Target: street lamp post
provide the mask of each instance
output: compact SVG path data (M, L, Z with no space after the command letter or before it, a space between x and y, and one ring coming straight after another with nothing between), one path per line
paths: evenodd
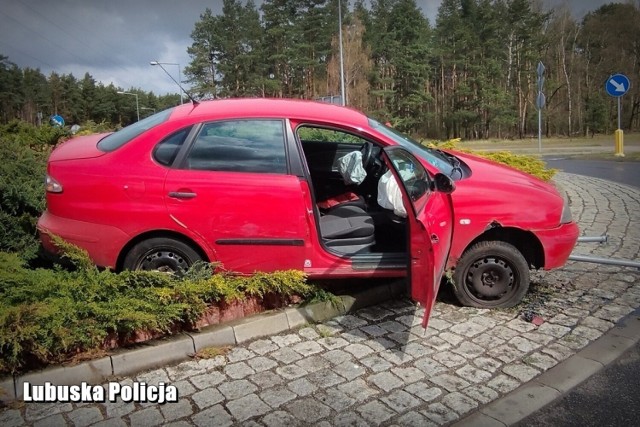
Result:
M121 91L116 92L119 94L130 95L135 96L136 102L137 121L141 120L140 119L140 116L139 109L140 111L139 104L138 94L129 92Z
M344 66L343 50L342 29L342 19L341 0L338 0L338 10L339 32L339 44L340 66L340 70L341 92L341 101L343 106L345 106L347 102L346 101L345 85Z
M181 79L181 67L179 63L173 63L154 61L150 61L150 65L155 66L157 65L161 67L166 74L177 84L180 90L179 92L180 94L180 104L183 104L183 90L181 84L180 85ZM178 68L178 81L176 82L173 78L166 70L162 65L176 65Z

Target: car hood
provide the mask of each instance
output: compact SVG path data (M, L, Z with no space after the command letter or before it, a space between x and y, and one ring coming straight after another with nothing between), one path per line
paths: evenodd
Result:
M98 149L97 145L100 140L105 137L109 133L101 133L75 137L67 141L56 147L49 157L49 162L99 157L107 153Z
M505 165L470 154L450 151L469 167L471 171L471 176L456 182L457 190L453 193L454 201L459 214L465 214L473 210L480 211L500 223L525 225L529 227L548 227L553 224L558 225L561 216L564 203L564 199L559 190L552 184L526 173Z

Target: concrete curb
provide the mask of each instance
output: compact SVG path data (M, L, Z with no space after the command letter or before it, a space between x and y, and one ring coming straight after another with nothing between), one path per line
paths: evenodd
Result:
M186 360L194 354L206 347L218 347L234 345L263 336L273 335L289 330L298 328L310 323L322 322L367 306L378 304L396 298L405 292L406 286L404 280L396 280L354 294L338 296L340 303L322 302L261 313L221 324L207 327L198 332L182 333L172 336L142 343L130 349L121 349L106 357L70 366L60 366L0 379L0 401L7 403L21 398L23 393L23 384L41 385L47 382L57 385L71 385L83 383L98 384L113 377L123 376Z
M479 427L510 426L522 420L566 393L614 361L630 348L640 341L640 309L636 309L620 321L610 330L577 353L534 379L499 399L493 401L467 417L453 424L456 427Z

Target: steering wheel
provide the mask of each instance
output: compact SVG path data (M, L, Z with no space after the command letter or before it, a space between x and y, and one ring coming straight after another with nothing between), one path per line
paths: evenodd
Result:
M361 147L362 156L362 160L363 168L367 171L369 167L372 160L373 144L369 142L365 142L362 148Z

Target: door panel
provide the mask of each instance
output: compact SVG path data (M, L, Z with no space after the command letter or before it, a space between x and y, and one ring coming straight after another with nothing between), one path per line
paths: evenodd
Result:
M427 326L429 316L435 302L448 257L451 245L453 220L452 215L452 208L450 197L445 194L434 192L430 196L422 212L418 214L416 228L420 227L421 232L416 237L411 231L412 261L411 271L412 289L412 297L425 306L425 315L423 319L423 327ZM425 270L425 261L419 260L423 256L431 262L432 270ZM420 254L420 247L428 249L426 254ZM414 280L421 281L420 284L414 285ZM414 246L418 251L413 255ZM423 275L422 279L418 276Z
M398 147L387 147L385 151L392 167L396 181L401 183L400 188L403 195L403 200L407 215L410 237L410 259L409 272L412 299L422 304L425 309L422 325L426 327L437 295L451 245L453 226L452 206L450 195L433 191L429 175L420 162L407 151Z
M221 262L224 269L245 273L286 269L303 269L309 232L305 218L306 211L300 178L289 174L285 146L284 123L280 120L247 119L212 122L203 124L183 159L167 175L164 187L165 201L169 215L178 224L207 242L217 255L215 261Z
M171 170L168 175L165 184L165 199L168 212L174 221L209 243L216 253L216 261L221 262L224 269L245 273L252 273L256 271L272 271L286 269L303 269L305 256L305 242L308 238L303 199L299 178L288 175L262 174L184 170Z

